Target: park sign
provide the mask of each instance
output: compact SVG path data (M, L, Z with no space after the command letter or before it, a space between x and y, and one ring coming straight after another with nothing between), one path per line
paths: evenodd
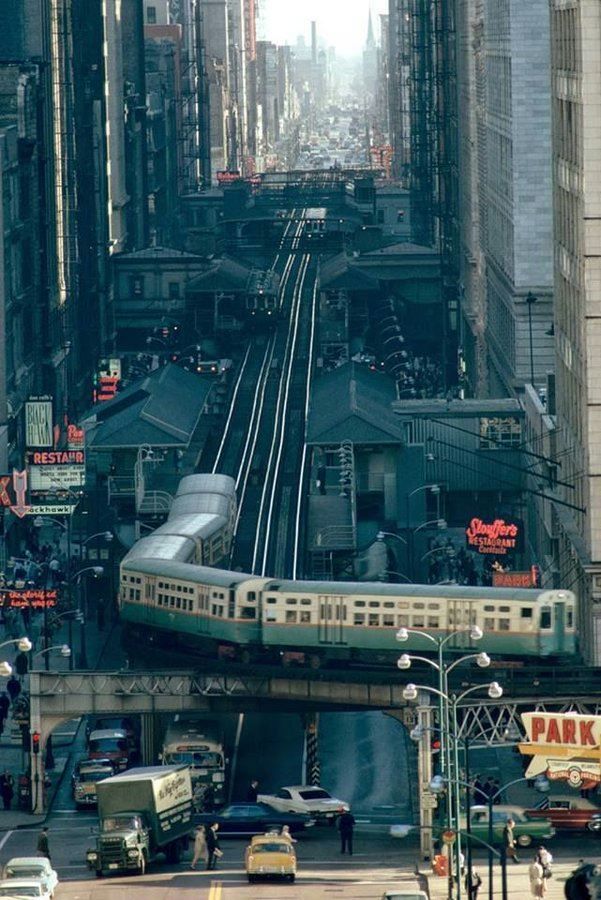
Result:
M520 752L533 757L525 774L530 779L544 774L550 781L565 781L574 788L593 787L601 782L601 716L561 713L528 712L522 714L522 720L528 741L518 744Z

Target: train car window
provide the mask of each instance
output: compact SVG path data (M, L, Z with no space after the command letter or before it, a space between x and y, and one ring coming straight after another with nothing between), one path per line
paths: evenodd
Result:
M424 627L424 621L425 623L424 616L419 615L421 616L414 616L413 619L413 627L417 628L420 627Z
M508 606L500 606L499 608L499 612L505 613L509 613L511 612L511 608Z
M176 591L180 593L181 593L182 587L181 585L177 585L176 587Z
M435 616L429 616L428 619L428 627L433 628L438 628L439 626L439 617Z
M273 597L270 597L266 598L266 603L269 604L274 604L277 602L277 598Z
M525 608L527 607L523 607L522 609L521 607L521 618L532 618L533 613L533 609L531 607Z
M254 602L256 599L256 594L254 591L251 591L247 592L247 600L250 602Z
M300 622L303 623L310 623L311 619L311 615L310 611L300 611Z
M397 604L397 608L402 609L407 609L410 607L410 603L407 601L398 601Z
M212 604L211 609L211 613L212 615L217 616L218 614L218 607L216 604Z
M425 604L421 602L415 602L414 604L414 608L422 610L425 609Z
M551 608L542 608L540 616L540 629L551 629Z
M365 605L365 601L354 601L354 606L360 608L364 608L366 604Z
M405 627L409 626L409 616L405 614L402 614L397 616L397 627Z
M182 598L178 597L176 599L176 608L180 609L181 607L181 599Z
M384 602L383 605L384 608L389 609L394 608L394 603L392 602Z
M428 610L439 610L440 608L440 604L436 603L429 603L428 606Z
M286 615L285 620L286 624L297 624L297 610L286 610Z
M369 603L369 607L372 608L380 608L380 602L378 601L370 601Z
M484 607L484 611L487 612L493 612L495 611L495 607L492 605L485 605Z
M302 598L300 601L301 605L312 605L312 600L307 598Z
M251 607L242 607L240 613L240 617L243 619L256 619L256 612L255 608Z
M394 627L395 624L394 619L394 615L392 614L383 614L383 625L385 626L389 626Z
M139 589L136 589L135 594L135 599L136 601L140 601L141 597L141 593Z
M568 607L566 613L566 628L573 628L574 622L574 615L572 607Z
M370 613L368 618L368 622L369 626L379 626L380 622L380 618L379 614L375 613Z
M286 598L286 605L296 605L297 603L297 599L295 598Z
M484 628L487 632L489 630L494 631L495 629L495 621L493 617L485 617L484 622Z
M504 618L499 618L498 623L498 631L510 631L510 619L502 617Z
M363 613L354 613L353 624L356 625L364 625L365 621L365 614Z

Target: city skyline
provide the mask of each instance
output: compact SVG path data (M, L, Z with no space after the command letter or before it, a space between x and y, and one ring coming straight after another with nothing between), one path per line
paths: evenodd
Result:
M340 55L349 56L359 54L364 46L367 33L368 16L371 9L376 37L379 31L378 15L388 12L388 0L353 0L353 18L348 16L349 4L344 0L328 0L327 4L314 0L310 0L299 6L283 3L279 0L264 0L261 6L260 19L263 37L276 43L294 44L298 36L303 34L308 44L310 40L310 24L313 19L317 22L318 35L323 38L328 46L335 46Z

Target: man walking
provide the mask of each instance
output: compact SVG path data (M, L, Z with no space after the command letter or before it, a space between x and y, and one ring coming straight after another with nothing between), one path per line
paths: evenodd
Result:
M348 850L349 855L353 855L353 836L355 820L350 810L346 811L343 810L338 820L338 828L340 833L341 845L341 854L344 854Z
M207 868L207 870L214 870L216 867L216 862L217 858L221 857L222 853L220 849L218 837L218 823L214 823L206 829Z
M14 780L12 775L11 775L6 768L0 778L0 795L2 798L5 811L6 810L10 810L14 793Z
M250 785L248 789L246 798L247 802L253 803L257 802L259 784L258 780L253 780Z
M39 835L37 845L37 851L39 855L45 857L51 862L51 859L49 847L48 832L48 827L43 827Z
M517 856L515 848L516 844L514 836L514 829L515 823L512 817L508 818L505 826L503 830L503 840L505 849L506 857L512 859L515 864L519 863L519 859Z

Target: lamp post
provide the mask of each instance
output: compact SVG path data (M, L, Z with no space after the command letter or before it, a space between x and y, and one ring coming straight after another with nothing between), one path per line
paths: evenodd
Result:
M528 309L529 339L530 367L530 372L531 384L534 386L535 381L534 376L534 365L533 342L532 315L532 305L537 302L538 299L530 290L525 299Z
M33 521L34 527L41 528L48 522L61 528L66 532L67 548L67 558L66 571L67 579L69 579L72 551L72 519L70 514L65 517L67 522L63 522L55 517L40 516L36 516ZM48 634L48 609L46 603L44 605L44 648L48 646L49 639ZM48 588L48 574L52 560L48 568L46 580L46 585ZM46 668L49 669L49 660L46 656ZM58 567L58 561L55 562L57 569Z
M71 658L72 653L70 645L64 644L60 645L54 645L48 648L42 650L32 655L32 661L37 657L48 654L52 651L56 650L60 651L61 658Z
M73 648L73 622L83 623L84 619L83 615L79 609L70 609L57 616L55 616L53 621L56 623L62 619L68 617L68 646ZM69 659L69 669L73 671L74 665L74 654L70 652Z
M406 518L405 518L407 537L408 563L408 567L409 574L413 576L413 537L414 533L411 529L410 514L410 506L411 500L414 496L423 491L430 491L431 495L439 496L441 491L440 485L436 484L425 484L416 488L412 491L406 494Z
M16 644L20 653L27 653L31 651L33 645L28 637L22 637L20 638L7 640L0 644L0 649L8 645ZM0 661L0 677L10 678L13 671L12 665L6 661Z
M499 699L503 692L501 687L496 681L488 684L472 686L456 696L429 686L407 684L403 691L403 697L407 700L417 700L419 690L435 694L446 703L448 720L448 707L451 707L453 715L452 732L446 727L442 732L441 737L446 730L446 738L451 740L453 754L447 747L447 776L440 776L441 780L448 782L447 823L450 830L455 826L456 835L455 848L455 868L457 876L457 900L461 899L461 858L459 774L459 763L457 733L457 706L467 695L487 688L490 699ZM456 665L473 657L481 667L490 666L490 657L485 653L479 654L470 654L456 661L447 668L445 675ZM399 660L399 668L406 669L410 667L412 660L426 661L436 667L436 663L423 657L412 657L405 654ZM453 880L452 867L449 863L448 882L448 900L453 900Z
M77 583L78 605L78 612L80 616L80 651L79 664L83 669L88 668L86 641L85 620L82 604L81 583L81 577L85 574L89 572L93 573L94 577L100 577L104 572L103 566L90 566L79 570L70 578L68 583L69 587L73 581Z

